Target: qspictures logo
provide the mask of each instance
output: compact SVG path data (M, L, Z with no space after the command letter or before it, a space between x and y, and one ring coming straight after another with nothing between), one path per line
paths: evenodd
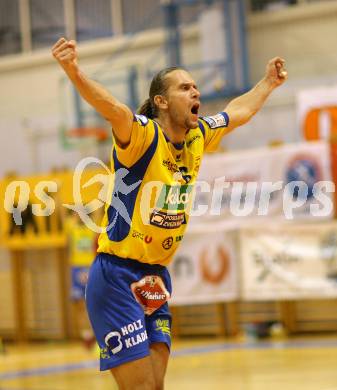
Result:
M148 182L141 187L142 181L129 179L133 177L128 169L122 167L113 173L102 161L91 156L80 161L74 172L72 183L74 204L61 203L62 206L74 211L88 228L97 233L107 232L114 228L117 220L122 220L131 227L132 216L129 203L130 196L139 199L139 214L144 225L151 225L166 229L176 229L187 222L187 217L210 215L221 215L222 199L225 193L229 212L234 217L246 217L255 212L257 217L268 215L270 202L276 193L283 208L284 217L289 220L295 217L294 212L306 205L307 213L313 217L329 217L334 209L331 195L335 190L335 184L331 181L321 181L316 167L306 160L297 161L289 171L286 181L268 182L227 182L224 176L215 179L213 184L206 181L198 181L191 185L173 178L173 185L158 181ZM48 180L40 181L31 188L29 183L23 180L16 180L9 183L5 189L4 204L4 210L12 216L12 223L16 226L23 226L28 217L37 216L50 216L55 212L56 206L55 198L59 189L59 182ZM97 225L91 215L96 211L105 208L114 210L113 216L106 226ZM88 202L83 201L82 193L94 184L101 186L95 198ZM84 171L93 168L99 168L101 172L96 174L86 181ZM209 200L208 205L196 200L195 193L206 195ZM254 210L254 204L259 206ZM113 185L113 190L108 186ZM155 197L153 204L153 193Z

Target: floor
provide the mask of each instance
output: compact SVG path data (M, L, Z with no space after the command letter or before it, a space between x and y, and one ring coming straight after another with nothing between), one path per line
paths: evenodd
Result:
M337 390L337 335L325 337L259 341L253 339L243 338L234 340L214 339L197 339L185 341L175 340L166 380L166 390L200 389L258 390ZM80 343L45 343L19 346L8 345L4 354L0 354L0 390L49 390L92 389L98 390L117 389L110 374L98 372L96 352L86 350Z

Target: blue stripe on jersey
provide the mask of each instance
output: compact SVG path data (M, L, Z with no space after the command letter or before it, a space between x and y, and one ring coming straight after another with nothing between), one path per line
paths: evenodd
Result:
M175 148L176 149L178 150L182 150L184 148L185 142L186 141L184 141L180 143L172 143L169 138L165 133L163 130L162 132L166 141L172 144Z
M199 127L202 133L204 138L205 138L205 129L203 124L202 121L198 120Z
M174 149L181 150L184 148L185 142L180 142L182 143L172 143L172 145L176 148Z
M114 189L110 205L107 212L109 224L112 224L112 228L106 232L110 240L118 242L123 240L128 234L130 230L130 223L125 220L124 216L129 217L132 221L136 200L141 184L135 186L138 181L143 179L149 164L156 150L158 143L158 129L157 125L154 121L155 131L154 139L145 153L133 166L128 169L118 161L116 150L113 150L113 155L115 175ZM122 172L124 168L126 175L123 174L120 179L117 172L117 171ZM116 185L116 179L118 179L118 185ZM132 186L136 187L131 191ZM124 193L121 187L124 187ZM129 186L129 193L127 191Z

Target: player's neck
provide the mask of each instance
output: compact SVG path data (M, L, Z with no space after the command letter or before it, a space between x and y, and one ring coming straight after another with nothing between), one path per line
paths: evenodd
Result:
M187 131L185 128L175 125L167 118L159 117L161 118L155 118L155 121L159 124L167 138L171 141L170 142L175 144L178 143L183 143L185 139Z

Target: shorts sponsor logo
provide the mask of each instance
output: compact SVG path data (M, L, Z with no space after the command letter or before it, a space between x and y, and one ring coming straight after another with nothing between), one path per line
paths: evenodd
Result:
M127 349L128 349L141 343L147 340L148 338L146 330L145 331L125 339L125 344Z
M145 330L133 335L125 338L125 345L127 349L128 349L139 344L140 343L144 342L148 338L146 330ZM121 329L123 336L128 336L143 329L144 327L141 320L140 319L123 327Z
M171 214L161 211L155 210L151 213L150 218L150 224L159 227L167 229L174 229L179 228L182 224L186 224L186 217L184 212L181 213Z
M117 331L113 331L109 333L108 333L105 338L105 343L109 348L110 351L114 354L115 354L121 351L123 346L122 343L121 338L121 334Z
M121 327L119 331L113 331L107 334L105 338L105 343L107 347L100 349L100 355L102 359L107 359L111 357L111 354L115 355L123 349L123 344L126 349L131 348L147 340L148 336L141 319L140 319Z
M143 328L143 325L140 319L136 321L125 326L121 328L121 331L123 335L124 336L128 335Z
M144 310L145 314L150 315L156 310L164 304L170 297L170 295L165 286L163 281L160 276L154 275L146 276L137 282L132 283L130 287L133 294L138 303L141 305Z
M171 333L170 324L169 320L165 319L157 319L155 323L156 325L155 331L160 331L163 333L169 335L167 336L171 336Z
M105 348L100 348L100 358L103 359L108 359L110 358L110 354L109 349L108 347L103 347Z
M172 246L174 241L173 238L174 237L170 237L166 238L162 243L162 247L166 250L169 250Z

